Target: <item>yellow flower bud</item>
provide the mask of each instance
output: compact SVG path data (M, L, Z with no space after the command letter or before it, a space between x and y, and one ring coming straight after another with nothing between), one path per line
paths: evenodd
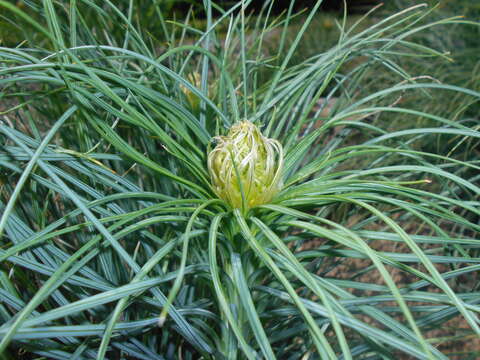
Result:
M282 184L283 152L281 144L276 140L267 138L263 136L257 126L246 120L232 126L226 136L216 136L217 146L208 154L208 166L213 188L218 197L224 200L234 208L239 208L245 211L257 205L268 203L281 188Z
M189 89L184 85L180 83L180 88L185 95L193 110L197 111L199 108L200 99ZM194 72L188 76L188 79L191 84L197 88L200 88L201 84L201 77L199 73L198 72Z

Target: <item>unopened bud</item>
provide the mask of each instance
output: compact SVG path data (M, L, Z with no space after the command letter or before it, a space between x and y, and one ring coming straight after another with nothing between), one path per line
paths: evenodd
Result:
M219 136L215 138L218 144L208 155L208 166L213 188L218 197L224 200L234 208L247 210L255 206L268 203L281 188L282 184L283 152L281 144L276 140L267 138L263 136L257 126L246 120L232 126L227 136Z

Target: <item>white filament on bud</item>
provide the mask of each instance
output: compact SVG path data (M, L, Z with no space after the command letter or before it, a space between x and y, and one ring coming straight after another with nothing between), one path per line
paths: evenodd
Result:
M218 197L229 203L232 207L247 210L257 205L268 203L281 188L282 184L283 154L283 148L277 140L267 138L263 136L257 126L246 120L232 126L227 136L219 136L214 138L217 142L217 146L208 154L208 166L213 188Z

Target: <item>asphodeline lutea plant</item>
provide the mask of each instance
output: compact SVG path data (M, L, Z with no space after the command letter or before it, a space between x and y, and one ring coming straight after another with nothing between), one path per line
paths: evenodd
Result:
M276 140L263 136L259 128L247 119L232 126L226 136L218 136L213 139L217 142L216 146L208 155L208 168L211 178L213 189L218 197L228 203L231 207L240 209L244 212L255 206L268 203L282 187L283 151L282 145Z
M0 46L0 312L0 358L97 359L262 359L321 360L391 359L447 360L451 357L474 358L468 340L479 337L479 240L480 193L477 156L479 91L432 81L416 70L444 53L428 47L430 37L440 35L423 20L431 10L420 4L384 18L368 16L337 21L330 31L321 33L318 18L321 1L294 21L293 4L284 16L270 18L278 2L243 0L225 9L209 0L203 1L206 21L182 23L162 14L163 2L121 1L54 1L25 2L28 12L1 0L0 8L23 35L10 47ZM444 324L461 324L462 354L454 353L444 345L460 339L456 328ZM459 101L446 113L434 103L447 97ZM249 13L252 4L264 3L264 16ZM419 44L413 42L415 33L423 30L428 38ZM402 70L402 55L417 65ZM456 25L455 17L430 24Z

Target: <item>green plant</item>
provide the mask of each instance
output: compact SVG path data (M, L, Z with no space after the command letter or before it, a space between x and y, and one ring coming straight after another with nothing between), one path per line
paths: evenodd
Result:
M217 19L211 18L213 3L205 1L206 29L192 27L189 22L164 21L160 34L148 34L134 23L138 9L132 0L126 16L107 0L100 8L94 1L44 2L34 10L38 21L3 0L0 6L24 21L26 29L45 41L0 49L0 82L2 90L1 209L0 349L5 358L19 358L19 351L50 359L163 358L399 359L406 355L421 359L445 359L452 355L435 345L459 333L430 334L453 318L462 318L467 325L462 337L478 337L479 288L477 280L463 281L461 277L474 277L480 267L478 255L479 203L478 120L461 121L400 105L399 95L447 91L478 102L480 92L408 75L395 61L396 56L443 56L438 51L409 41L410 36L440 24L476 25L455 17L425 26L417 23L430 12L421 5L406 9L356 33L358 24L342 28L337 45L294 66L288 65L320 3L313 7L285 55L284 50L292 12L272 20L269 15L274 2L266 2L261 17L249 17L248 1L240 2ZM243 211L216 197L207 168L207 155L213 148L212 137L223 135L244 118L258 125L265 137L277 139L284 148L283 187L271 201ZM380 115L397 113L430 122L429 127L386 131L371 121ZM397 83L364 96L361 90L364 79L375 66L389 68ZM417 143L449 140L449 154L423 151ZM262 50L271 31L280 31L278 54ZM396 246L400 251L385 251L378 243ZM363 269L353 272L352 265L363 258ZM462 359L479 355L468 349ZM226 34L216 34L217 25L227 29ZM394 274L406 275L407 281L396 280ZM80 9L89 8L88 19Z

